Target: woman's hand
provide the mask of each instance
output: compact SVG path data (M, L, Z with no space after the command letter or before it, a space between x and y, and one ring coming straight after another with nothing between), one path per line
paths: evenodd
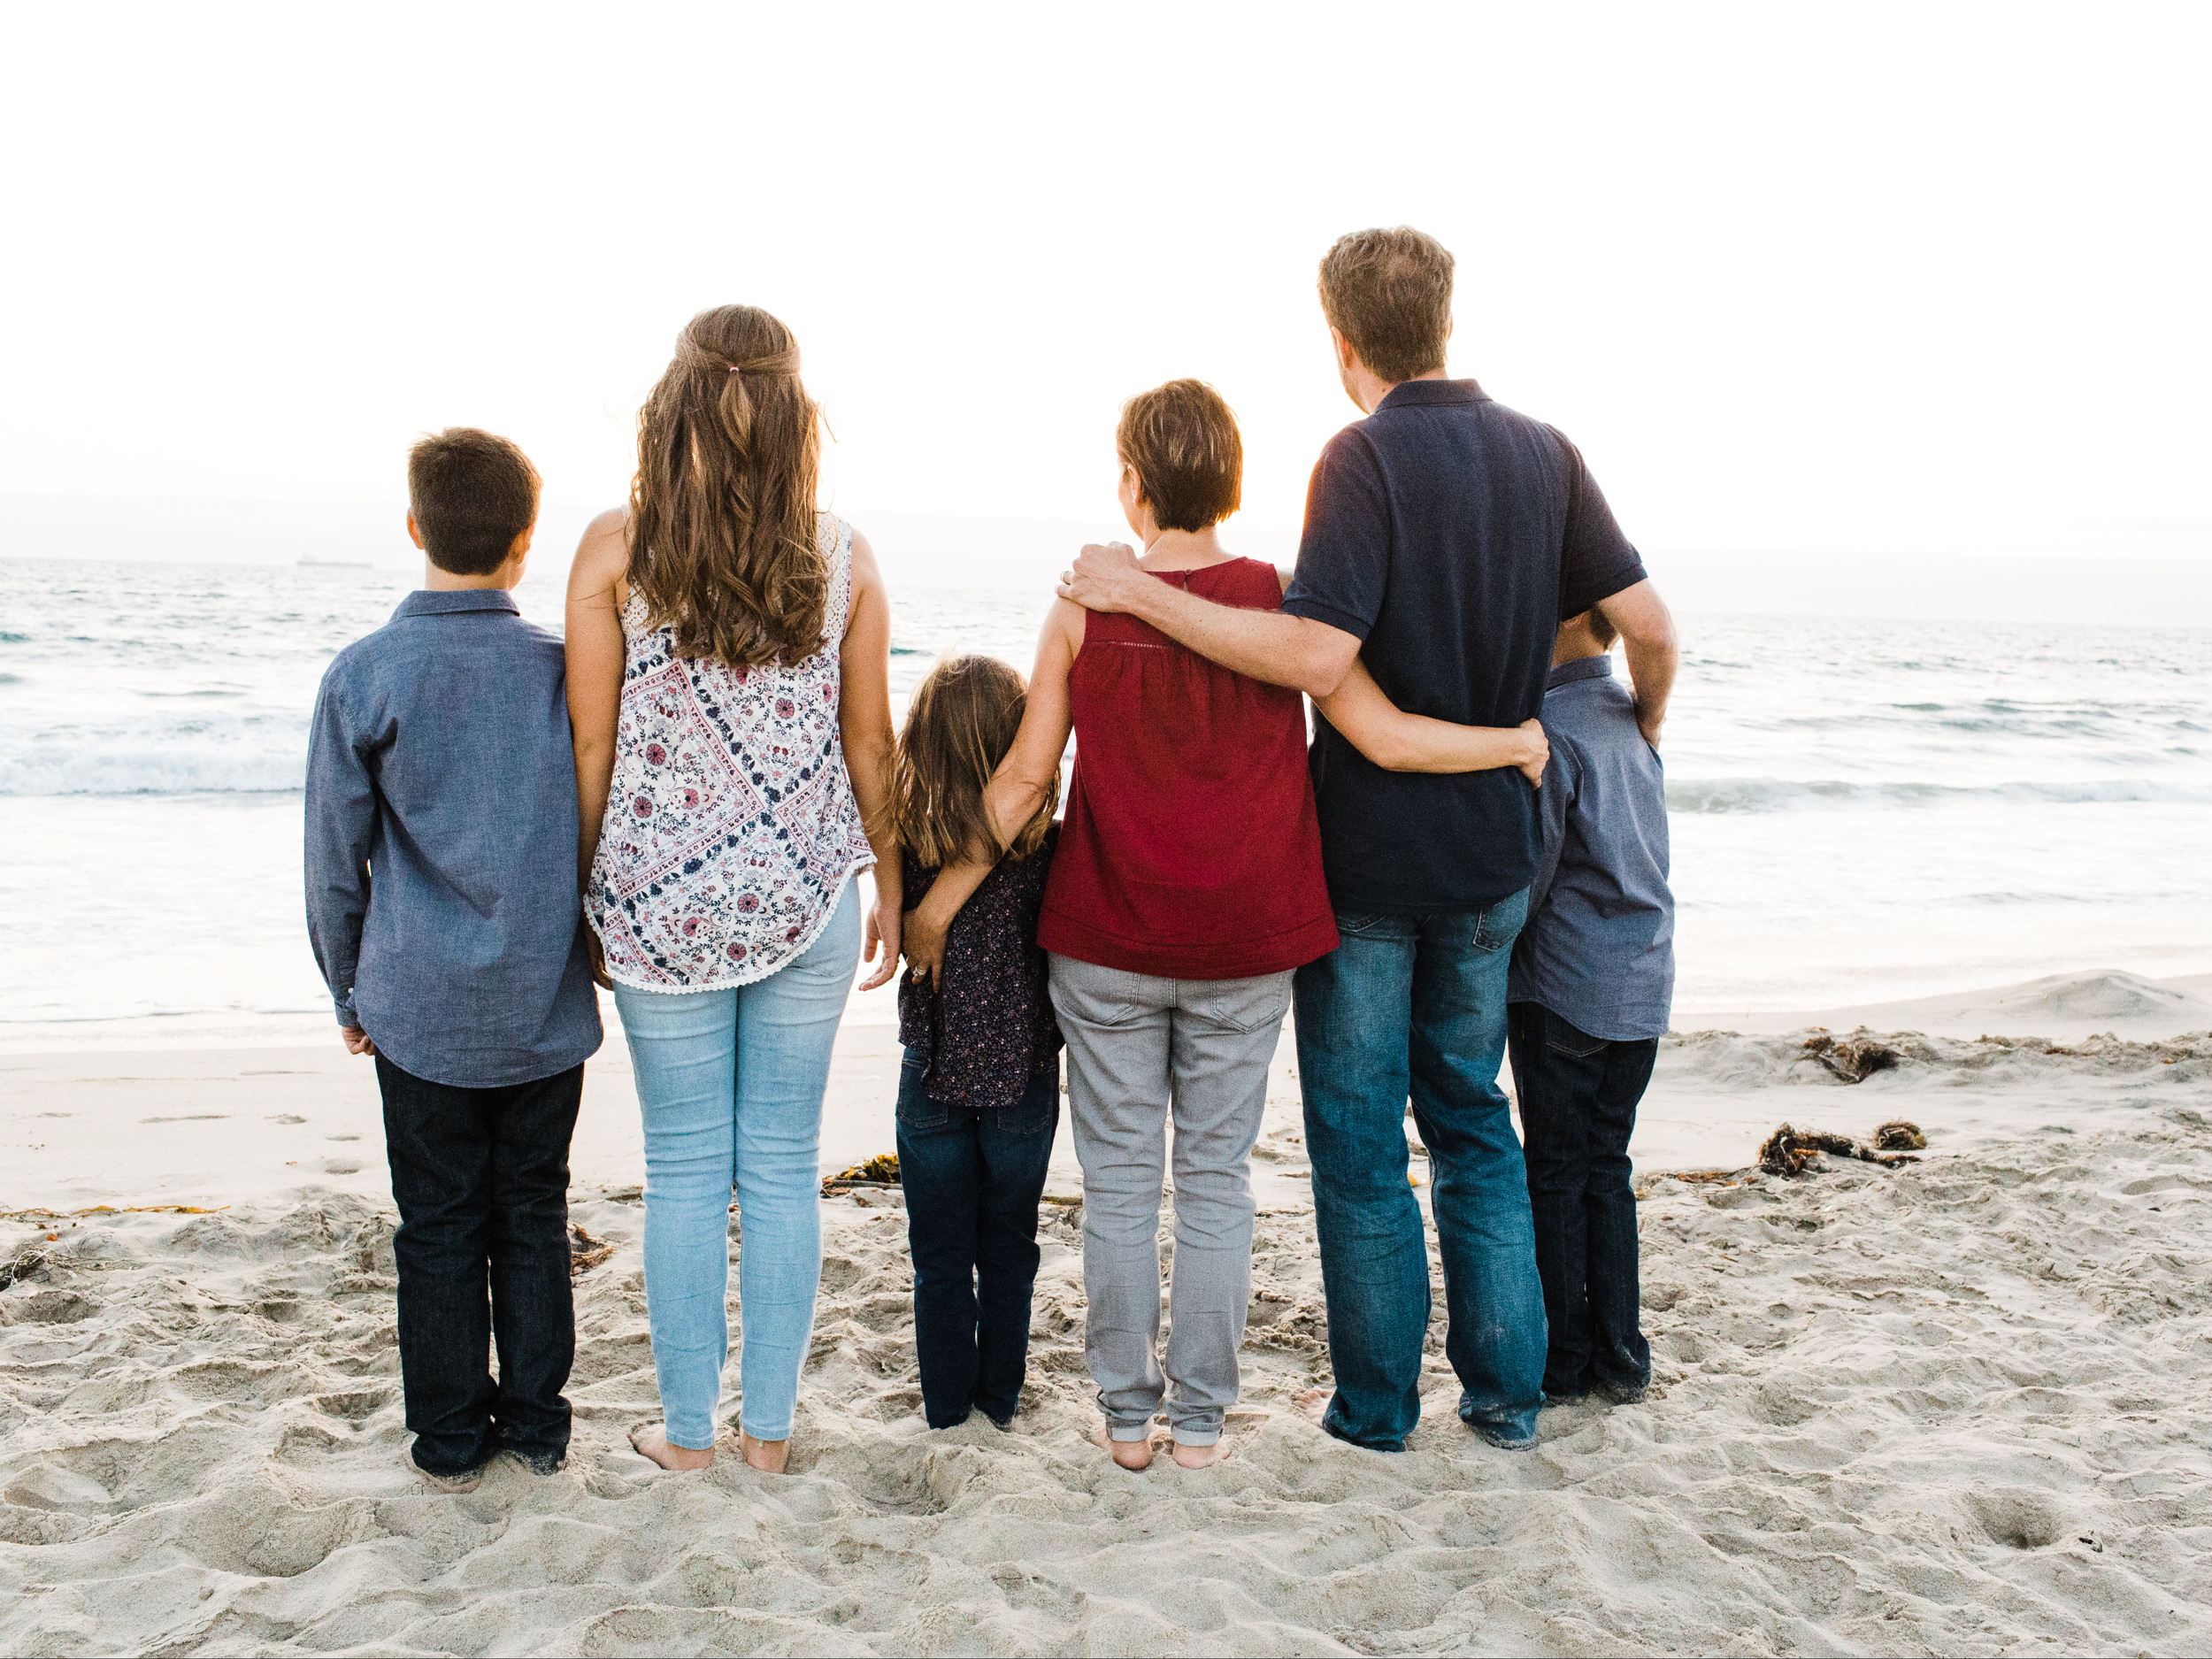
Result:
M901 956L903 925L902 893L895 884L887 894L886 884L879 881L875 884L875 899L869 910L864 922L863 961L875 964L856 988L864 992L872 991L888 982L897 972Z
M1517 767L1534 787L1540 789L1549 755L1548 739L1539 719L1532 718L1522 723L1519 729L1526 738L1526 750Z

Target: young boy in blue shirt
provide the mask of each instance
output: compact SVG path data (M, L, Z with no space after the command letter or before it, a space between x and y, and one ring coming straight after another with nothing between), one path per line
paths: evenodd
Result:
M1544 847L1512 961L1509 993L1509 1050L1520 1110L1537 1257L1550 1335L1542 1386L1548 1402L1562 1402L1597 1391L1617 1404L1642 1399L1650 1379L1649 1348L1640 1326L1638 1220L1628 1148L1636 1113L1670 1019L1674 964L1668 824L1661 761L1640 728L1630 688L1611 675L1612 627L1595 611L1570 618L1559 630L1540 717L1552 749L1538 799Z
M541 1474L559 1467L571 1434L565 1386L574 1350L567 1220L568 1156L587 1060L603 1039L578 898L578 812L560 639L522 618L510 592L523 574L536 518L540 476L518 447L487 432L457 428L423 438L409 453L410 534L426 554L424 587L403 601L388 624L341 651L325 674L312 718L305 803L307 913L311 937L349 1051L375 1056L396 1207L397 1336L413 1464L441 1490L471 1491L503 1448Z

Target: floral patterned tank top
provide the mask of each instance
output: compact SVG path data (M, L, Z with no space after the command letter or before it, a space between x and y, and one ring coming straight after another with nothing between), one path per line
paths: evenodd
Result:
M671 628L650 626L642 596L634 590L621 617L626 656L611 785L586 908L614 980L640 991L684 993L741 986L764 979L803 954L826 926L848 879L873 862L843 757L839 715L841 646L851 600L851 529L841 518L820 516L830 580L822 649L795 664L733 669L716 660L680 658Z

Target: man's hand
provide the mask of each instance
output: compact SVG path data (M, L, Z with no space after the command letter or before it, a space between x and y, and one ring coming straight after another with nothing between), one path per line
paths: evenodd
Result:
M902 895L895 890L887 896L879 887L875 901L871 906L865 920L863 960L876 964L857 987L862 991L872 991L888 982L896 973L900 961L903 922L900 906Z
M1132 595L1143 591L1135 585L1152 581L1138 565L1135 552L1128 544L1118 542L1086 545L1056 588L1058 595L1094 611L1117 612L1133 610Z
M1528 757L1521 762L1518 768L1534 787L1540 789L1549 754L1548 738L1539 719L1532 718L1521 724L1520 730L1529 737L1531 748Z
M1660 745L1662 728L1666 716L1663 707L1654 713L1649 711L1640 703L1635 710L1639 728L1648 746L1656 751Z
M347 1026L341 1029L342 1039L349 1053L356 1056L375 1056L376 1050L373 1042L361 1026Z

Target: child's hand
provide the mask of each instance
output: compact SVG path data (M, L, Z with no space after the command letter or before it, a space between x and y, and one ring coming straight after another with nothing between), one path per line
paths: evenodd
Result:
M1535 787L1540 788L1549 754L1548 739L1539 719L1532 718L1521 724L1520 729L1528 737L1530 747L1528 756L1520 764L1518 768Z
M363 1028L357 1026L349 1026L341 1028L342 1039L349 1053L357 1056L374 1056L376 1050L373 1043Z
M587 924L583 928L592 980L597 987L611 991L615 987L605 964L604 945L597 933Z
M905 958L917 980L934 986L941 974L947 926L934 916L926 900L905 918L902 943Z
M902 899L896 892L886 896L879 888L875 902L867 912L864 926L863 960L876 964L857 988L864 992L878 988L895 977L900 962L902 940Z

